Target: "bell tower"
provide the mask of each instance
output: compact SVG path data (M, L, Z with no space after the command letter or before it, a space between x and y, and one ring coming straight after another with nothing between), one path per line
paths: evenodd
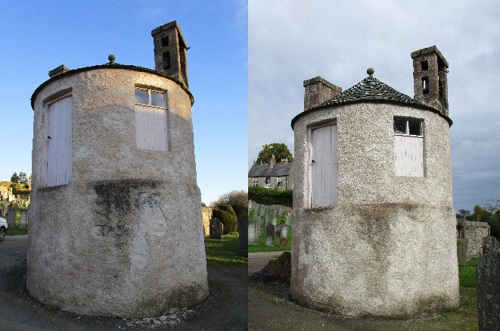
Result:
M162 26L158 27L151 32L154 42L155 70L162 72L184 83L186 87L189 87L188 81L187 62L186 52L189 48L186 43L179 27L176 21L173 21Z
M448 116L449 111L448 98L448 88L447 83L448 63L436 46L433 46L410 53L413 60L414 91L415 99L419 102L439 110L443 115Z

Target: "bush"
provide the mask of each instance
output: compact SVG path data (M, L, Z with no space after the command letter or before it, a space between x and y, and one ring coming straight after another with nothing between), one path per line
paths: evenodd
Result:
M271 189L260 187L249 187L249 199L254 201L257 203L267 205L276 205L293 206L293 190L289 190Z
M232 213L228 211L224 210L215 210L215 208L212 212L213 217L217 218L218 219L223 223L224 227L224 234L227 234L231 232L235 232L237 229L237 219L236 215L232 209L231 207Z

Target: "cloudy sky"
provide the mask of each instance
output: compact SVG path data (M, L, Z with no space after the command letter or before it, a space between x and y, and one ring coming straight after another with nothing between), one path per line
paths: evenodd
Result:
M33 112L30 105L30 98L35 89L49 78L48 71L62 64L72 69L106 63L109 54L115 54L117 63L154 68L152 29L176 19L191 50L187 52L190 89L196 100L192 108L198 181L202 194L202 201L208 204L230 190L246 190L247 184L247 80L247 2L243 0L202 1L198 0L95 0L77 1L55 0L48 1L24 0L20 1L0 1L0 99L3 103L0 107L0 180L10 180L12 173L22 171L31 174L31 157Z
M437 1L429 0L411 1L389 0L374 1L288 0L250 0L249 5L249 108L248 126L249 132L248 167L255 160L263 144L274 142L285 142L293 153L293 132L290 126L291 119L303 110L304 80L320 76L346 90L366 77L366 68L375 68L375 77L399 91L413 97L413 68L410 53L435 44L450 64L448 77L450 116L454 123L451 129L453 188L455 209L469 209L490 199L500 199L500 81L498 72L500 56L500 4L497 0L475 1Z

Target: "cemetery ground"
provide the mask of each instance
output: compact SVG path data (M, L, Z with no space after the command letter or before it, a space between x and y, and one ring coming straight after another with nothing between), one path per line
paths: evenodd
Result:
M411 320L378 319L366 318L345 318L296 305L289 295L289 284L285 282L249 282L249 291L248 295L249 305L249 330L268 330L272 329L291 330L404 330L451 330L455 331L478 330L477 309L476 274L476 261L472 260L459 269L460 285L460 306L435 316L430 316L423 318ZM249 254L248 266L249 275L264 268L269 261L278 258L283 252L258 252Z
M184 309L176 312L172 311L160 317L131 320L113 318L82 316L57 310L41 304L32 299L28 296L25 288L26 280L26 263L27 235L14 235L10 233L0 245L0 329L5 330L142 330L146 329L163 330L247 330L248 320L248 282L247 259L239 256L238 251L239 246L237 234L224 235L220 240L206 238L207 263L210 294L208 299L195 307Z

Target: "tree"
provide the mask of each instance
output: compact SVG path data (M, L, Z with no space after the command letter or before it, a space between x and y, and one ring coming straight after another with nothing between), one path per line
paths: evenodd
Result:
M18 182L22 179L17 175L17 172L14 172L11 178L11 182L14 183L20 183Z
M287 146L283 143L272 143L270 144L266 144L262 146L262 150L259 153L255 163L260 164L269 164L271 158L273 154L278 164L283 159L287 159L289 163L293 163L293 157Z
M242 190L240 191L234 190L230 192L223 195L218 198L218 200L212 203L212 208L213 206L224 205L239 205L244 206L248 205L248 194L246 191Z

